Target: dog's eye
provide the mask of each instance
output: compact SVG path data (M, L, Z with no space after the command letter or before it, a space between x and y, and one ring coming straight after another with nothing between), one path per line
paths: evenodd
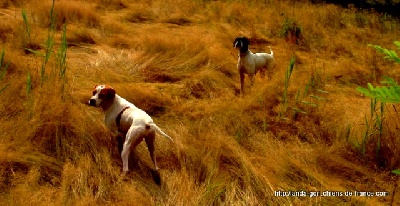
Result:
M96 93L96 92L97 91L93 91L92 93L94 97Z

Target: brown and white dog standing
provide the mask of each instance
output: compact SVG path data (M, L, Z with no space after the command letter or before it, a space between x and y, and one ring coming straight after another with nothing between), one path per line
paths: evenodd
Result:
M233 41L233 46L239 50L239 55L237 67L240 75L241 90L240 91L242 95L244 92L244 80L245 74L248 74L252 86L254 82L254 77L259 70L262 78L265 76L265 70L267 70L269 77L272 69L273 64L274 60L273 53L272 49L270 47L270 54L264 53L252 53L249 49L249 44L250 42L248 38L244 37L238 37Z
M116 92L112 87L104 85L97 85L93 91L93 95L87 103L92 106L101 107L105 113L105 125L115 134L123 136L125 140L121 139L118 140L118 145L123 163L123 172L124 174L128 172L128 161L131 148L132 150L144 139L147 145L152 160L154 164L154 168L157 172L158 168L156 162L154 142L155 140L155 133L157 132L172 141L174 140L166 134L156 125L148 114L123 98L116 94Z

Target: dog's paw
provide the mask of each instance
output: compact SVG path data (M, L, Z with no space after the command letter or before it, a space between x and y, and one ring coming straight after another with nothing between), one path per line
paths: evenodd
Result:
M127 180L128 178L128 171L123 171L121 174L121 179L123 180Z

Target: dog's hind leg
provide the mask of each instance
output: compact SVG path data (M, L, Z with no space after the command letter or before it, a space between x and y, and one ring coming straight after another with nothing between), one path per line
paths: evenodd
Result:
M260 71L260 76L263 80L265 77L265 72L266 68L264 67L265 68L261 68Z
M135 126L137 127L131 127L127 133L126 137L121 154L121 158L123 162L123 172L124 174L128 172L129 168L128 167L128 163L130 151L134 149L143 139L143 135L141 135L143 131L143 128L139 126Z
M251 86L253 86L255 78L253 77L256 75L252 74L250 74L248 75L251 83Z
M155 148L154 144L155 138L155 132L151 132L145 139L146 144L150 154L150 156L154 164L154 167L155 171L158 171L159 167L158 169L156 162Z
M125 139L124 137L126 136L124 134L119 132L117 136L116 136L118 147L118 152L120 156L123 148L123 146Z

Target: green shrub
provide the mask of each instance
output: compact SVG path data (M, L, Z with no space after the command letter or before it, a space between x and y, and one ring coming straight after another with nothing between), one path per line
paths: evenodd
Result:
M377 163L379 166L381 148L383 137L383 132L385 127L385 130L390 130L389 126L389 122L395 122L395 126L400 124L400 120L397 112L395 112L396 118L386 118L385 113L386 104L392 104L394 111L397 111L396 106L400 101L400 87L395 80L389 77L385 77L383 81L381 81L381 86L374 87L371 83L368 83L366 88L362 87L358 87L357 90L371 99L370 119L368 119L366 115L365 122L365 131L363 134L363 141L361 145L358 145L362 154L365 155L367 146L367 141L372 137L376 136L375 143L375 150ZM386 49L380 46L376 45L368 45L375 48L379 52L385 54L385 59L388 59L397 63L400 63L400 59L395 51ZM394 44L400 49L400 42L395 40ZM391 141L398 139L396 135L388 140ZM380 104L379 110L376 107L379 102ZM383 157L387 159L395 157L393 157ZM397 150L397 148L392 148L392 150ZM397 131L394 132L397 134ZM395 153L392 154L396 155Z
M280 32L282 37L285 37L286 40L294 44L299 44L304 42L303 31L301 27L298 23L298 22L294 20L289 18L285 18L285 19L282 26L281 32Z

